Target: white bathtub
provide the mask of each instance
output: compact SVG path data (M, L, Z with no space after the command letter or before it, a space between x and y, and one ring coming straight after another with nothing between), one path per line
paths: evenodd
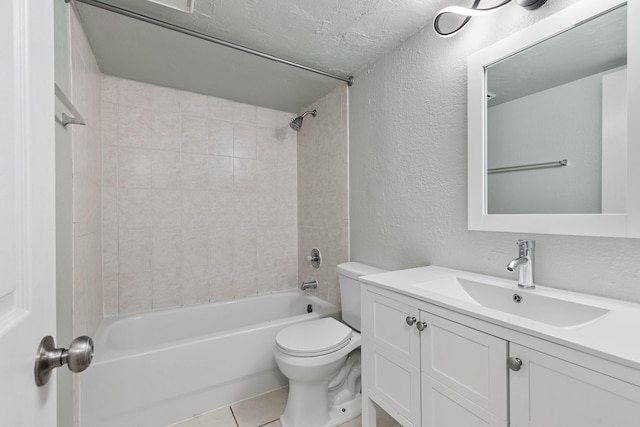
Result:
M286 378L280 374L272 355L276 333L288 325L321 317L340 316L337 307L300 291L295 290L223 302L136 315L104 318L95 336L95 357L90 368L79 376L81 427L155 427L162 426L286 385ZM307 304L312 304L313 313L307 313Z

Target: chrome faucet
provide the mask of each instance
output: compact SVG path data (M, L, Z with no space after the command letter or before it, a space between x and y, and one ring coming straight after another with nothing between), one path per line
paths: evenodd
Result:
M517 269L519 274L518 283L518 287L526 289L531 289L535 288L534 279L534 264L535 240L518 240L517 243L519 250L518 257L510 261L507 266L507 270L512 272Z
M318 287L318 283L317 280L313 280L313 281L306 282L302 282L301 289L302 290L304 291L308 289L314 289Z

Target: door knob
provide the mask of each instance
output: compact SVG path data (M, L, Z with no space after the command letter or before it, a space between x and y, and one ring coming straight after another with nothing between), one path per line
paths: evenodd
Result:
M426 329L428 325L427 324L426 322L418 322L416 325L417 329L421 332L425 329Z
M55 342L52 336L46 336L41 341L36 354L34 369L35 382L37 386L44 386L49 380L52 370L65 364L67 365L70 371L76 373L81 372L88 368L92 360L94 351L94 347L92 339L87 336L81 336L73 340L68 349L60 348L55 348Z
M406 320L407 325L411 326L416 322L416 318L412 316L407 316L405 320Z
M522 364L522 360L518 358L510 357L507 360L507 367L513 371L519 371L521 368Z

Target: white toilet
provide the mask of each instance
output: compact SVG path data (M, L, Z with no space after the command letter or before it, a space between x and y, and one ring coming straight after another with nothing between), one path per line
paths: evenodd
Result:
M331 318L324 318L301 323L284 329L277 334L274 354L277 364L281 371L289 380L289 395L285 410L280 419L282 427L334 427L358 416L361 412L360 379L360 285L359 276L381 273L387 271L358 263L352 262L337 265L340 285L343 323Z

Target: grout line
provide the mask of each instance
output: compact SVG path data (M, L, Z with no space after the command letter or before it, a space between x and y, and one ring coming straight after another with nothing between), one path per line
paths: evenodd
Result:
M237 427L239 427L239 424L236 417L234 412L231 406L229 406L229 409L231 412Z

